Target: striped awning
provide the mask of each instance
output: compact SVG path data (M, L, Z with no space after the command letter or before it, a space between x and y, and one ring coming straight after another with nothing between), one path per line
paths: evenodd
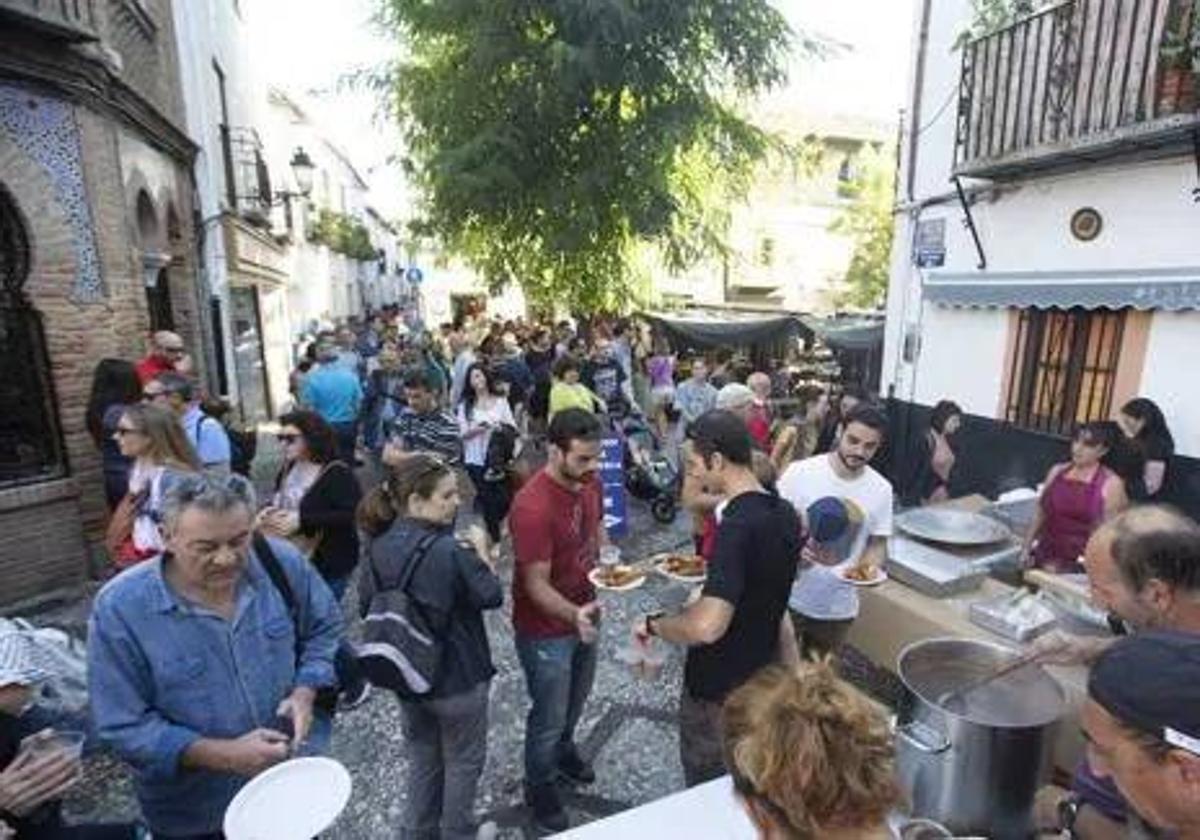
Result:
M1080 271L969 272L963 273L932 271L924 279L925 299L936 304L954 307L1002 308L1055 308L1116 309L1129 307L1141 310L1159 310L1176 311L1200 309L1200 268L1159 268Z

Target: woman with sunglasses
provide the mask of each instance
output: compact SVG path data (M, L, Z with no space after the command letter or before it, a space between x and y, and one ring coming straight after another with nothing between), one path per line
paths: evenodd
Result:
M1023 564L1059 574L1084 573L1079 560L1091 534L1104 520L1128 506L1125 484L1117 472L1105 465L1104 460L1119 443L1119 430L1113 422L1092 422L1079 427L1071 443L1070 461L1054 465L1049 471L1042 488L1032 524L1027 534L1022 556Z
M134 364L124 359L107 358L101 360L95 368L86 414L86 427L96 446L101 451L106 501L111 512L127 493L131 460L122 454L114 435L124 410L142 399L141 384Z
M159 529L165 491L183 475L199 471L199 461L175 413L167 408L147 403L126 406L114 430L113 437L122 455L132 461L126 498L133 514L132 528L129 535L111 559L118 568L124 568L161 553L166 546Z
M437 679L427 699L415 701L399 698L410 769L400 837L470 838L494 836L495 825L477 826L473 803L486 754L489 685L495 673L482 612L502 606L502 585L489 562L486 536L476 527L466 540L455 539L453 527L460 500L456 474L442 459L428 453L417 452L387 470L385 481L368 495L359 510L359 522L367 536L367 568L360 577L360 609L365 615L378 586L394 586L410 563L418 560L406 591L427 614L442 643L442 659Z
M331 426L316 412L300 410L279 417L280 429L276 436L282 446L284 461L276 480L273 502L259 514L258 527L263 532L292 541L309 557L338 599L342 597L358 559L359 544L355 521L355 511L362 495L358 481L351 468L338 458L336 435Z

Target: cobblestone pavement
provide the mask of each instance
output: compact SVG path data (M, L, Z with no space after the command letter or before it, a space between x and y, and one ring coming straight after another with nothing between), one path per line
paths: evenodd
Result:
M683 788L674 718L681 683L682 651L674 650L657 680L649 682L636 678L628 667L613 659L615 651L627 642L634 618L648 611L677 608L688 594L685 587L652 574L641 588L628 593L602 593L601 651L595 687L578 730L583 753L595 761L597 783L564 796L574 825L661 797ZM404 798L405 746L400 730L398 705L394 697L377 690L363 707L338 715L331 753L350 769L355 789L347 811L324 837L334 840L371 840L395 837ZM513 641L507 593L505 607L487 614L487 624L498 673L491 687L491 717L487 761L477 802L481 814L498 822L504 838L532 836L522 804L522 744L528 700ZM111 757L89 759L85 778L68 802L68 814L79 819L133 819L138 812L126 769ZM637 559L690 543L689 526L683 513L669 527L653 522L645 505L632 499L630 536L620 541L625 558ZM85 601L42 616L40 621L79 628L87 614ZM511 579L511 559L506 548L500 567L507 586ZM357 615L353 603L346 603L348 615Z

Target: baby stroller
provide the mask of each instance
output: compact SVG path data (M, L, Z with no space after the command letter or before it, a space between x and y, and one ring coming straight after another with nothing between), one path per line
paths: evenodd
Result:
M624 455L625 485L628 492L635 497L649 502L651 512L656 521L665 524L674 521L677 505L676 501L679 484L679 471L664 451L658 438L644 417L636 413L630 413L614 422L624 441Z

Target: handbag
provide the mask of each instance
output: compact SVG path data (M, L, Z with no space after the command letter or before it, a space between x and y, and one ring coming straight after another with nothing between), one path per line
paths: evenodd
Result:
M434 533L422 537L394 585L388 588L380 578L373 563L368 563L375 586L363 624L363 639L358 649L358 661L365 676L372 684L395 692L404 699L422 699L430 693L437 682L443 654L443 644L433 624L417 600L408 594L407 589L414 575L433 544L441 535Z
M149 495L149 488L144 488L136 492L127 492L118 504L111 517L106 529L104 544L110 561L118 564L121 558L127 556L133 547L133 534L134 524L139 512Z
M277 590L285 602L296 633L295 659L297 668L300 662L301 648L298 602L287 576L264 535L255 531L252 540L255 554ZM339 686L326 686L318 688L313 706L331 719L336 713L339 693Z

